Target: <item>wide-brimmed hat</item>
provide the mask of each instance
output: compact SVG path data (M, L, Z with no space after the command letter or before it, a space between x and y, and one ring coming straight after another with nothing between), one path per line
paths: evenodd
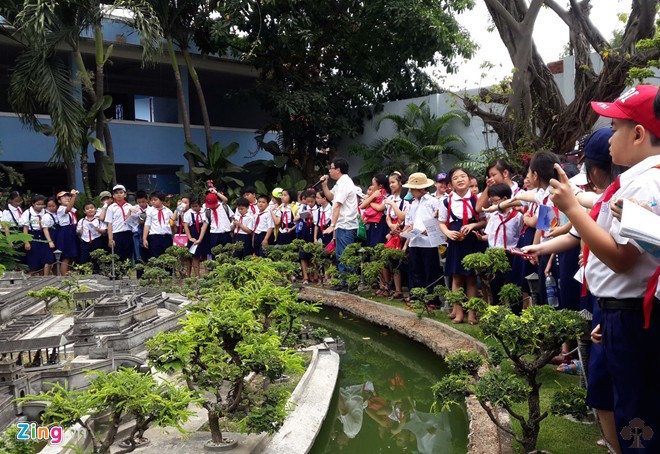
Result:
M67 195L71 196L71 193L67 191L61 191L57 194L56 199L60 199L62 197Z
M101 193L100 191L99 197L100 199L107 198L111 198L112 196L112 194L108 191L102 191Z
M434 185L434 181L430 179L423 173L417 172L410 175L406 184L402 185L404 188L415 189L424 189Z
M213 193L210 193L206 195L205 200L205 204L206 208L213 209L217 208L219 204L217 195Z

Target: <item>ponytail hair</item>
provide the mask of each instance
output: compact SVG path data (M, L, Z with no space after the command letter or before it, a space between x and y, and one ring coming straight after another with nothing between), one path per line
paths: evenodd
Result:
M542 150L535 153L532 157L529 165L530 171L537 173L541 182L545 185L547 185L551 179L558 179L558 174L554 166L556 164L560 164L560 161L556 154L547 150Z

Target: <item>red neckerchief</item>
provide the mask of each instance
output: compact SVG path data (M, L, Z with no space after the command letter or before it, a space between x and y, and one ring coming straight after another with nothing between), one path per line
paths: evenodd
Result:
M93 226L94 217L91 221L87 218L83 218L90 224L92 225L88 226L88 233L89 241L91 244L92 240L92 233L91 229Z
M463 213L462 226L468 225L469 215L468 210L471 210L474 220L478 219L478 215L474 207L472 206L471 201L474 197L473 193L468 199L461 197L460 201L461 200L463 204ZM447 215L446 226L449 227L451 220L451 214L452 196L449 196L447 200L448 211Z
M620 180L618 176L613 183L608 186L596 203L595 203L590 211L590 217L595 221L596 221L603 203L608 203L616 192L620 189ZM583 250L583 262L585 270L589 258L590 250L585 243ZM588 287L586 279L586 271L583 275L583 278L581 292L581 296L586 296L587 294Z
M22 209L21 211L20 207L16 207L16 209L19 215L19 219L22 215Z
M201 218L200 220L201 215L200 212L197 212L194 220L197 231L198 236L199 235L201 231L200 228L200 224Z
M252 212L252 214L256 214L256 204L254 204L250 203L250 208Z
M287 206L283 207L282 216L282 224L285 229L288 225L288 211L286 211Z
M534 201L529 206L524 208L523 215L525 215L531 212L532 217L537 205ZM526 232L529 227L528 225L523 223L524 224L521 231L521 236Z
M68 214L69 214L70 220L71 225L76 225L77 221L77 218L73 210L70 210Z
M124 223L126 220L126 214L124 211L123 206L127 203L124 201L122 201L121 204L119 202L115 201L115 204L120 208Z
M319 207L320 213L321 213L319 217L319 223L320 227L324 227L326 222L326 215L325 210L323 207Z
M498 212L498 216L500 220L500 223L497 228L495 234L495 245L496 247L500 229L501 227L503 231L503 247L506 248L507 246L507 237L505 224L509 221L517 216L518 212L512 209L505 219Z
M217 209L219 207L215 207L217 208L211 210L213 214L215 221L216 227L219 228L219 223Z
M255 234L260 221L260 217L265 213L266 213L266 210L260 212L257 216L256 220L255 221L254 232Z
M236 230L235 233L238 234L240 230L240 224L242 224L244 216L245 215L240 215L239 222L240 223L236 226Z

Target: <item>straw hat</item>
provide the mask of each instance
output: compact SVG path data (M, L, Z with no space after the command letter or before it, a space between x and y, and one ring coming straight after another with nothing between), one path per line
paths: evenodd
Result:
M429 179L424 173L418 172L410 175L406 184L402 185L404 188L415 189L424 189L434 185L434 180Z

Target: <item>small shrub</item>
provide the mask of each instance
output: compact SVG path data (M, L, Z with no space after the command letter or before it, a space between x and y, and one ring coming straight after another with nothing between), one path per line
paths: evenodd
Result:
M587 391L584 388L574 385L566 387L562 387L554 393L551 400L550 409L551 413L560 416L570 415L580 420L585 419L589 413L589 410L586 404Z
M449 369L452 374L458 374L465 373L469 375L475 375L484 361L483 357L476 351L458 351L448 355L445 359L445 361Z
M518 285L509 283L502 286L498 296L501 303L509 307L520 306L522 303L523 295L523 291Z

